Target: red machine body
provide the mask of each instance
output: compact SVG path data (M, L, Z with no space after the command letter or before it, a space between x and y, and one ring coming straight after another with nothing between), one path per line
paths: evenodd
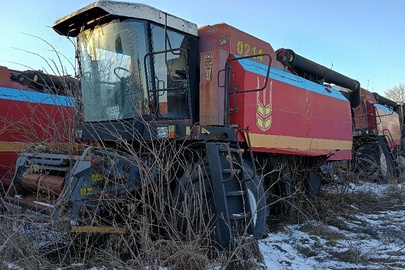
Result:
M387 139L387 144L391 150L401 145L401 126L399 114L393 110L396 109L379 103L374 94L364 89L361 89L361 104L353 110L354 116L354 135L358 137L362 137L370 135L379 136L385 136Z
M75 103L73 98L62 95L57 95L49 91L60 91L60 94L65 94L65 87L62 87L60 80L56 80L56 76L49 76L37 71L27 71L23 72L14 70L10 70L6 67L0 65L0 104L1 108L0 117L0 186L8 186L13 176L15 163L19 152L32 146L36 143L44 143L67 142L72 136L72 130L75 111L74 107ZM42 78L48 78L52 80L52 85L40 83Z
M254 151L309 156L327 156L331 160L351 159L352 135L352 123L350 105L347 99L338 91L304 79L293 74L276 60L276 54L270 44L225 24L219 24L199 28L200 72L200 117L202 125L224 125L224 93L222 88L217 86L224 83L223 72L219 72L228 58L235 59L243 57L248 58L229 62L232 72L231 80L230 124L249 130L251 146ZM266 73L269 56L271 60L270 75L266 85ZM248 91L264 87L263 91ZM244 136L240 133L239 140L246 140Z

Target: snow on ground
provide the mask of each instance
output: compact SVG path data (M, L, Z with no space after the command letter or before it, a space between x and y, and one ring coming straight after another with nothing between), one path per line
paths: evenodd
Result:
M340 269L405 269L405 210L405 202L400 200L385 204L386 199L397 194L404 194L405 185L379 185L372 183L363 183L359 184L350 184L347 191L353 196L363 193L373 194L380 207L370 207L370 209L359 209L356 204L346 206L355 214L346 215L339 212L334 215L336 219L336 226L328 225L316 220L309 220L299 224L286 224L277 231L269 233L268 237L259 241L259 249L263 256L263 264L258 265L259 269L265 268L273 270ZM22 269L17 264L8 263L8 269ZM101 267L93 267L86 270L110 270L110 268ZM332 189L327 192L334 192Z
M309 269L405 269L405 237L403 233L405 229L405 203L390 205L388 209L373 211L360 211L349 219L338 215L336 216L345 226L338 228L334 226L328 226L318 221L308 221L302 224L284 226L279 232L273 232L266 238L259 241L259 248L263 255L267 269L277 270L298 269L302 270ZM392 185L377 185L373 183L365 183L361 185L350 185L350 191L355 197L358 192L367 192L381 198L392 189ZM404 187L398 184L395 189L402 191Z

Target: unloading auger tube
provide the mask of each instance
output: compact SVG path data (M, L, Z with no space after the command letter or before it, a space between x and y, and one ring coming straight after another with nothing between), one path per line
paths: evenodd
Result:
M396 109L397 105L398 106L400 105L396 102L387 98L382 96L375 92L371 93L373 94L375 98L378 102L378 103L383 105L386 106L390 107L394 109Z
M350 78L337 72L325 67L301 56L295 53L293 50L281 48L276 51L277 56L277 60L281 62L294 70L300 71L310 75L314 77L318 80L323 81L328 83L332 83L346 88L350 90L348 93L348 99L352 108L357 107L360 103L360 83L356 80Z

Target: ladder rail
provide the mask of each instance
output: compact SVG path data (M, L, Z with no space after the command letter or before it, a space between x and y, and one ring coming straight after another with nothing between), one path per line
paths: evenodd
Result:
M208 158L208 163L211 175L212 186L214 193L214 198L217 220L217 240L222 246L230 248L238 237L252 230L250 219L252 215L247 197L246 181L251 181L252 177L246 171L242 155L243 151L239 148L239 144L233 144L221 142L206 142L206 146Z

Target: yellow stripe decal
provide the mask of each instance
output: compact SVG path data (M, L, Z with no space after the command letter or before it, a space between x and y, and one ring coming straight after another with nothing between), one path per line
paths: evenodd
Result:
M24 150L28 150L29 148L36 147L43 149L45 148L50 151L73 151L84 150L79 144L75 143L69 144L71 143L57 142L53 142L49 143L45 142L18 142L14 141L12 142L0 141L0 153L3 152L20 152Z
M393 134L391 135L393 140L396 141L401 139L401 135L399 134ZM388 142L390 140L390 136L386 135L384 136L387 137Z
M32 145L32 143L20 142L8 142L0 141L0 152L19 152L24 149Z
M270 135L250 133L250 138L252 147L273 148L286 149L296 149L303 150L307 149L311 151L324 150L352 150L352 141L326 139L314 138L306 138L290 136Z

